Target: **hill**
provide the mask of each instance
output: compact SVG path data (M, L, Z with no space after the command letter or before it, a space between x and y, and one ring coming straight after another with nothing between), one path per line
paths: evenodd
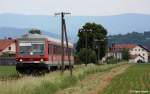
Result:
M150 15L138 14L120 14L122 15L104 16L66 16L67 30L69 34L68 34L71 38L70 40L74 42L78 41L77 40L77 33L79 28L87 22L94 22L98 24L102 24L108 31L109 36L110 35L119 34L125 34L125 33L134 31L138 32L142 32L150 30ZM9 28L13 35L14 36L18 35L23 33L22 32L27 29L23 29L25 28L37 28L50 33L58 35L60 34L60 17L51 16L45 15L29 15L13 14L7 13L5 14L0 14L0 27L4 28L2 27ZM6 32L2 34L0 30L0 38L6 37L8 33L5 31ZM13 28L15 28L17 32L16 32L10 29ZM22 31L23 30L18 31L17 29L20 28L24 30Z
M28 29L30 28L23 29L19 28L7 27L1 27L0 30L0 38L6 38L11 37L12 38L16 38L28 33L28 31L32 28ZM43 31L42 30L42 34L46 35L56 38L58 38L59 40L60 36L54 33Z
M150 41L150 31L146 31L148 32L141 33L135 32L124 34L113 35L109 36L109 46L112 46L110 45L115 43L116 44L140 44L145 46L149 48L150 50L150 43L149 45Z

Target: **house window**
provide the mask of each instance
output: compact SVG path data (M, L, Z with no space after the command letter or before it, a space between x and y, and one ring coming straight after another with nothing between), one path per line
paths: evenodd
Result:
M11 50L11 47L8 47L8 50Z
M143 52L143 57L145 55Z
M140 49L139 50L140 52Z
M137 51L137 49L134 50Z

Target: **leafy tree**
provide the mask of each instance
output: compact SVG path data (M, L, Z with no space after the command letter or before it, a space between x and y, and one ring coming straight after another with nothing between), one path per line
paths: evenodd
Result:
M31 29L29 32L29 33L34 34L41 34L41 30L35 29Z
M95 51L94 51L90 49L82 48L78 54L80 61L86 63L84 64L95 63L97 62L96 58L96 54Z
M98 57L98 51L99 51L100 55L99 53L99 57L100 59L105 55L107 46L107 41L106 39L107 35L107 31L102 25L94 23L87 23L83 26L81 26L83 27L79 29L78 34L79 39L77 43L76 49L76 53L81 53L79 52L83 50L80 50L84 48L90 49L94 51L95 51L95 52ZM98 40L97 42L94 40ZM99 49L101 50L97 50ZM97 48L96 47L97 45Z
M123 49L122 54L122 58L125 60L129 60L130 56L129 51L128 49Z

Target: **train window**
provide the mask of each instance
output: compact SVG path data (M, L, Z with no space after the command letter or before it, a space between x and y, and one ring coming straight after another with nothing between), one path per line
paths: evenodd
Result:
M59 46L58 49L58 54L62 54L61 53L62 49L61 51L61 46Z
M54 44L53 49L53 54L56 54L56 46Z
M67 54L71 55L71 48L67 48L69 49L65 48L65 55L69 55Z
M49 44L48 51L49 54L52 54L53 52L53 45Z
M32 55L32 53L37 55L41 55L44 54L44 43L40 42L42 43L38 42L40 43L32 42L34 43L27 42L29 43L25 42L27 43L21 42L19 43L20 51L19 51L21 55L30 54L31 53Z

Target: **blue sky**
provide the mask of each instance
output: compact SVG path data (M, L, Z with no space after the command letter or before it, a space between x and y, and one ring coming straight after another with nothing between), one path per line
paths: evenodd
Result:
M52 15L56 12L65 11L70 12L73 14L71 15L89 16L97 16L112 15L128 13L135 13L150 14L150 0L0 0L0 13L16 13L20 14L39 15Z

